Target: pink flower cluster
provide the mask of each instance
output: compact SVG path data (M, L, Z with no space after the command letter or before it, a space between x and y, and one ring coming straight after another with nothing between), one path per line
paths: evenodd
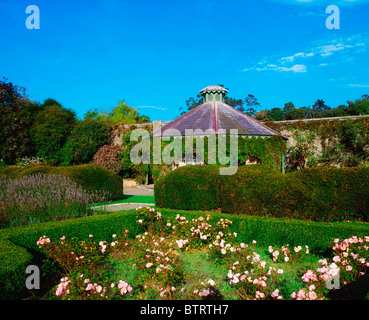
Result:
M58 286L55 294L57 295L55 296L63 296L69 293L69 290L67 290L67 287L71 282L72 281L67 278L69 277L63 277L65 278L61 278L60 283Z
M107 242L105 241L100 241L99 244L101 247L101 252L104 253L107 247L105 243Z
M303 252L303 248L300 246L295 246L291 252L290 248L288 243L286 246L282 246L280 250L281 251L275 250L274 250L272 246L267 247L269 251L272 255L274 261L279 262L280 258L283 262L295 262L302 256ZM305 249L305 254L309 254L309 248L306 244ZM283 252L283 258L282 256L281 252L282 254Z
M177 240L176 241L176 242L179 248L182 249L184 246L185 248L186 243L187 245L189 241L188 240L188 239L183 240L181 239Z
M252 299L277 299L279 300L283 298L279 293L279 289L275 288L276 282L279 275L283 274L283 269L277 269L273 267L266 268L266 261L260 261L260 255L255 252L249 252L248 247L244 245L241 247L246 248L244 253L242 250L239 257L242 261L236 260L228 272L227 277L230 279L229 284L238 286L243 298ZM248 270L244 270L245 267Z
M315 285L310 285L308 289L309 290L303 289L299 290L297 293L295 292L292 293L291 296L292 299L301 300L316 300L318 297L317 293L313 290L317 290L316 289Z
M119 280L118 289L119 287L121 295L123 295L132 291L132 287L126 282L122 280Z
M50 243L50 239L48 238L44 235L45 236L40 237L38 241L37 240L37 245L44 245L46 243Z

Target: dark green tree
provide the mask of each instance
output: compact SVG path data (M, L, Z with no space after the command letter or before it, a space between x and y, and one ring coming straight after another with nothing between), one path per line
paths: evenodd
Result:
M293 103L291 102L289 102L285 104L283 110L283 119L286 120L291 120L292 118L291 112L295 109L295 107Z
M37 156L41 158L45 161L51 164L58 164L60 161L62 153L61 151L77 121L75 112L69 109L65 109L58 104L46 106L43 111L38 113L31 131L33 141L34 141L37 151Z
M88 163L92 161L95 154L101 146L112 143L110 133L111 127L105 120L98 120L87 117L83 121L79 121L74 127L63 148L61 154L62 165L75 165Z
M26 156L32 156L35 154L35 150L31 140L30 129L33 124L33 116L31 110L33 106L37 106L37 103L30 102L25 93L25 88L15 85L4 77L0 82L0 160L2 159L7 164L15 164L16 160Z
M283 119L283 113L282 109L278 108L272 108L272 109L268 111L268 118L272 121L282 121Z

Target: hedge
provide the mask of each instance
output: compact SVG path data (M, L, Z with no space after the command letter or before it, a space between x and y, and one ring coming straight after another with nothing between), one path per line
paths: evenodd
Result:
M219 189L214 181L218 178L219 172L219 166L191 166L191 170L183 169L189 167L181 167L169 173L154 185L155 203L157 207L188 210L208 210L215 209L220 207L220 202Z
M16 299L25 295L27 291L25 287L25 282L26 276L25 272L26 266L30 265L39 251L36 241L43 235L58 239L64 235L68 238L87 238L89 234L93 234L95 239L98 241L110 239L112 234L121 232L128 229L131 237L143 231L142 227L137 224L136 210L130 212L104 214L82 218L77 218L30 225L0 230L0 299Z
M38 173L55 174L67 176L79 184L87 190L105 190L110 192L112 200L119 199L123 194L122 180L120 176L109 170L97 165L89 164L62 167L62 166L57 167L41 164L37 164L24 167L11 166L3 168L0 168L0 175L3 174L12 179L17 179L27 175Z
M285 174L274 173L262 166L254 165L239 167L235 175L219 175L219 166L187 166L179 168L169 173L155 185L155 196L156 206L175 209L194 210L219 210L226 213L289 218L318 221L369 221L369 168L307 168L296 172Z
M32 264L39 251L36 243L39 238L44 235L57 239L64 235L68 237L85 238L92 233L97 241L109 239L112 234L121 232L128 229L130 238L144 231L137 221L137 211L133 211L118 212L83 218L78 218L18 227L0 230L0 299L19 299L27 296L25 285L26 274L25 270L28 265ZM222 218L227 218L233 221L231 228L233 232L238 232L237 241L248 243L255 239L260 246L275 245L308 245L312 253L325 253L332 245L335 238L343 239L353 236L369 236L369 225L356 223L327 223L297 220L233 215L212 212L194 211L184 211L168 209L156 209L161 212L164 219L170 218L174 220L177 213L190 219L209 214L213 217L213 224Z

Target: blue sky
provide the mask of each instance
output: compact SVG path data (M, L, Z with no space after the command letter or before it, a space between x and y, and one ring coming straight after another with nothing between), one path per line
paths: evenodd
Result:
M41 101L51 97L77 112L78 117L83 117L87 110L95 108L106 110L115 106L122 99L153 120L171 120L178 116L180 107L184 107L186 100L208 85L223 84L229 89L229 97L244 98L250 93L256 96L264 109L283 107L285 103L291 101L298 107L311 105L318 99L324 99L329 106L334 107L369 93L369 0L346 1L290 0L173 0L169 1L159 0L136 1L132 0L76 1L0 0L0 34L1 40L0 61L0 77L4 76L14 83L26 87L30 99ZM329 15L325 13L327 5L337 5L340 10L340 30L327 30L325 22ZM28 15L25 10L28 5L37 5L40 10L40 30L28 30L25 24Z

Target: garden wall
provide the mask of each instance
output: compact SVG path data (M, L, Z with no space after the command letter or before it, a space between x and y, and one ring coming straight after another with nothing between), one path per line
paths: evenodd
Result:
M268 121L263 123L288 138L286 164L287 169L300 169L305 167L320 166L328 165L337 167L348 166L356 166L369 163L369 116L349 116L347 117L326 118L302 120L278 121Z

